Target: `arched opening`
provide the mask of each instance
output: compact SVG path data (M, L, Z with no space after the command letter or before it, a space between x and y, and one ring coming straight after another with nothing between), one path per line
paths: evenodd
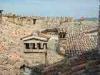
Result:
M66 32L60 32L59 34L59 38L65 38L66 36Z
M24 43L26 49L38 49L35 47L35 43Z
M36 24L36 19L33 19L33 24Z
M26 49L31 49L29 47L29 43L24 43Z
M43 43L43 49L47 49L47 43Z
M44 49L41 47L41 43L37 43L37 48L40 49Z

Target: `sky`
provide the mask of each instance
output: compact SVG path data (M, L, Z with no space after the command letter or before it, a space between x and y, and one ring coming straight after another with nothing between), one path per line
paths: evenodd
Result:
M99 4L99 0L0 0L0 9L2 9L5 11L3 12L11 13L9 12L14 13L20 15L35 16L69 16L77 18L79 18L83 16L86 17L98 17Z

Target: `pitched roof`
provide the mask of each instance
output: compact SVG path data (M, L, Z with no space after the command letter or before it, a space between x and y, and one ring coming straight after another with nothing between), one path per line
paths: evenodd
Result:
M40 33L36 35L35 33L35 35L33 34L26 36L22 38L20 39L24 41L25 41L33 39L43 41L48 41L50 37L45 35L45 34Z
M76 54L81 54L85 52L96 48L97 44L97 37L95 34L96 37L92 36L93 38L90 37L90 36L83 34L85 35L81 34L80 36L74 37L74 35L71 35L64 40L65 39L61 40L59 41L61 41L60 44L61 50L64 55L64 52L62 51L66 51L67 54L71 56L78 55ZM72 36L73 36L73 37L72 38ZM62 50L62 48L63 48L63 49Z

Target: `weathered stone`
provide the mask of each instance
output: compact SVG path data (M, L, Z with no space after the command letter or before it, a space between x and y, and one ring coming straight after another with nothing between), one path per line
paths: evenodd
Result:
M0 75L3 75L2 70L0 70Z
M3 75L10 75L9 70L7 71L8 70L3 70L2 74L3 72Z

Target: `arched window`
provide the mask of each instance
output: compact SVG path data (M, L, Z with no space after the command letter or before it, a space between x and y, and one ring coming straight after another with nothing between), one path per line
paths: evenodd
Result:
M26 49L38 49L35 47L35 43L24 43Z
M60 31L59 36L59 38L62 38L62 35Z
M40 49L44 49L41 47L41 43L37 43L37 48Z
M47 49L47 43L43 43L43 49Z
M29 43L24 43L26 49L31 49L29 47Z
M35 47L35 43L32 43L33 47L32 49L38 49Z
M65 38L66 36L66 32L60 32L59 34L59 38Z
M66 36L66 32L63 32L62 34L64 39Z

